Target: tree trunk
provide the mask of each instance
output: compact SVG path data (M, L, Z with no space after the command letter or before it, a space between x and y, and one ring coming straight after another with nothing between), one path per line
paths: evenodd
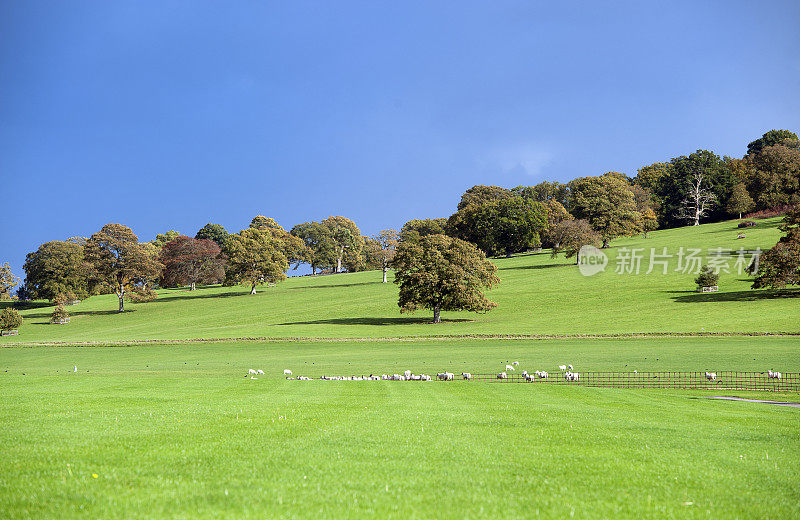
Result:
M250 293L252 295L256 294L256 285L254 284L253 283Z
M439 323L441 322L440 313L440 308L437 304L437 306L434 306L433 312L434 311L433 323Z
M608 248L609 244L609 239L604 237L602 240L602 247L603 249Z
M190 286L190 291L192 291L196 290L196 287L195 282L192 282Z
M312 267L312 276L315 276L316 266L314 265L310 266Z
M741 221L742 217L742 213L740 212L739 212L739 218Z
M383 279L382 283L387 283L387 276L388 268L389 267L385 266L383 268Z
M579 252L577 253L576 254L576 265L580 265L580 252Z
M337 259L336 273L340 273L342 269L342 255L339 255Z
M124 288L123 290L117 293L119 302L119 307L118 312L120 313L124 312Z

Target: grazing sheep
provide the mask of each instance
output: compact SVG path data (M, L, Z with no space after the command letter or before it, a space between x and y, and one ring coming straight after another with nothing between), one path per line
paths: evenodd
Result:
M445 379L446 381L450 381L454 380L454 374L455 373L445 372Z
M571 371L573 370L573 365L569 364L571 365L568 365L568 370Z
M292 371L288 369L286 369L283 371L284 375L290 376L292 375Z
M253 375L257 374L257 371L254 369L249 369L248 372L248 374Z
M304 376L300 376L299 375L298 380L307 381L311 380L310 379L309 377Z
M77 366L74 366L73 372L77 372L78 371Z
M770 370L768 372L768 377L771 379L775 379L780 380L782 376L783 375L779 372Z
M774 378L778 380L780 380L782 377L782 373L780 372L774 372Z
M469 380L472 378L472 374L471 373L467 373L463 372L462 375L463 379L465 380Z
M547 379L549 376L548 372L544 371L542 371L538 374L541 379Z
M568 381L578 381L579 379L579 373L576 372L574 373L568 370L565 374L565 380Z
M717 378L717 374L714 372L705 372L705 376L707 380L711 381L715 381Z
M382 374L381 377L382 380L388 380L389 378L389 376L385 374Z
M524 374L523 376L525 380L531 382L534 380L534 376L531 374Z
M567 369L566 365L559 365L559 369L562 371L565 371Z
M506 372L502 372L497 375L497 379L507 379L507 374Z
M258 369L257 372L260 375L264 375L265 373L262 369Z
M408 379L412 376L412 371L410 370L406 370L403 375Z
M525 369L522 373L523 378L524 377L528 375L528 373Z
M512 365L517 366L519 366L519 362L518 361L514 361L513 360Z
M506 371L515 371L515 369L514 367L510 365L506 365Z

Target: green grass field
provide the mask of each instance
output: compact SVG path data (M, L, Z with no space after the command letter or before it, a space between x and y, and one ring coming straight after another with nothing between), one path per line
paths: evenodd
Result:
M525 366L549 367L562 361L599 369L620 369L631 363L643 369L679 367L687 364L757 368L768 364L799 369L798 340L791 338L671 338L667 339L352 343L235 343L105 347L45 347L5 349L2 353L0 456L0 506L5 518L243 518L298 517L339 518L369 513L393 517L462 517L697 518L791 518L800 514L800 431L797 427L798 409L708 399L709 392L624 390L483 383L351 382L285 381L280 374L286 366L301 374L380 372L409 368L419 372L449 369L490 370L515 357ZM268 375L255 381L243 376L248 367L264 368ZM796 399L793 395L768 394L769 398Z
M292 279L250 297L245 288L204 288L193 293L167 289L156 302L127 306L132 311L117 315L115 296L94 297L72 308L71 325L47 325L50 306L27 309L21 336L0 338L0 518L350 518L366 514L392 518L559 518L792 518L800 516L800 408L712 399L713 391L639 390L473 382L336 382L284 380L283 368L308 376L401 372L495 372L514 359L530 371L572 363L579 371L684 370L800 371L800 335L763 335L798 331L798 291L751 291L748 277L723 273L719 293L699 295L688 273L616 275L613 267L624 248L729 248L768 249L780 236L772 219L736 241L735 221L667 231L614 242L607 272L585 278L571 262L540 253L495 260L503 283L490 294L499 307L488 314L443 313L446 323L431 326L429 314L399 315L394 284L381 284L378 272ZM729 395L799 402L798 393L724 392ZM565 334L620 335L606 338L497 339L488 336L553 336ZM267 374L252 381L246 375L247 368L262 368ZM223 340L248 337L286 338L282 340ZM664 333L667 337L629 337L638 333ZM193 338L222 339L215 342L192 342ZM159 344L135 344L141 340L161 340ZM680 337L713 332L718 336Z

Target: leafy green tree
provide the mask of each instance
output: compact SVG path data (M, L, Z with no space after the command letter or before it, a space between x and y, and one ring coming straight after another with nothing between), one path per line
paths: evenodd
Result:
M762 137L748 144L747 149L747 155L751 156L759 154L764 148L781 144L786 140L793 141L794 143L798 143L798 135L793 132L784 129L778 130L773 129L762 135ZM793 144L789 145L797 148L797 144Z
M25 286L25 291L29 298L36 299L54 300L60 293L74 292L81 299L88 297L88 278L89 272L84 260L84 247L74 243L62 241L53 241L42 244L35 252L28 254L23 267L26 273Z
M240 282L251 286L250 294L256 294L257 285L265 283L277 283L285 279L288 268L288 261L284 252L284 244L281 240L274 238L268 230L264 229L248 228L233 236L230 248L229 264Z
M586 219L602 238L602 247L607 247L612 239L622 236L631 236L639 232L642 228L641 215L637 210L635 197L629 184L618 173L610 172L600 177L585 177L576 179L570 182L571 204L573 215L578 219Z
M162 234L157 234L155 239L150 242L152 244L159 250L167 243L182 235L178 231L170 230Z
M704 287L708 287L717 286L719 278L719 274L711 267L707 265L703 265L701 269L699 274L695 281L699 290Z
M775 246L761 255L758 266L758 274L753 283L753 288L783 288L790 285L800 285L800 204L798 204L785 216L780 228L785 234Z
M4 331L15 330L20 328L23 322L23 319L16 309L9 307L5 307L0 313L0 330Z
M401 241L397 248L393 262L395 270L395 283L399 285L399 297L398 304L402 312L412 312L420 308L433 310L433 323L440 323L440 311L466 310L476 312L484 312L494 308L497 304L488 300L482 292L482 288L490 288L501 281L496 275L497 267L487 260L483 252L470 243L443 235L428 235L417 241Z
M58 323L62 320L64 320L70 317L68 310L65 308L63 303L58 303L54 308L53 312L51 314L51 323Z
M301 239L288 232L273 219L262 215L258 215L251 220L250 228L263 230L268 232L276 239L283 243L283 251L288 262L296 264L295 269L305 259L305 244Z
M534 186L519 186L510 191L525 198L538 202L543 202L554 201L559 203L563 206L569 205L569 188L567 184L563 184L556 181L554 182L544 181Z
M648 232L658 229L658 218L654 210L649 207L645 207L641 213L642 219L642 229L644 233L644 238L647 238Z
M129 227L119 224L106 224L106 225L88 239L84 248L84 257L91 269L90 282L108 287L118 296L119 306L119 312L124 312L124 297L126 292L136 287L146 284L148 280L154 280L160 275L163 265L154 257L151 249L138 242L138 238Z
M466 191L463 195L457 207L457 211L463 209L470 205L475 204L479 205L498 200L518 196L510 190L501 187L495 186L476 185Z
M634 179L634 184L642 187L648 190L652 193L657 193L662 180L670 175L672 166L670 163L659 162L644 166L638 170L637 175Z
M559 246L558 237L554 234L557 224L566 221L575 219L566 209L562 204L554 199L548 199L544 204L547 224L541 235L543 247L553 248Z
M19 285L21 281L18 277L14 276L9 263L4 263L0 268L0 300L6 300L11 299L11 292L15 286Z
M601 237L592 227L587 220L579 219L571 219L558 222L551 230L552 238L555 242L551 250L552 257L555 258L559 253L563 252L566 258L570 258L574 256L576 259L576 265L580 265L580 251L583 246L588 245L592 245L598 248L602 243Z
M322 221L322 224L327 227L330 233L328 237L332 241L333 249L335 256L335 272L342 272L342 265L347 255L347 262L352 265L360 263L361 237L360 231L353 221L343 216L330 216Z
M325 269L332 268L336 262L336 257L335 244L329 228L325 225L319 222L306 222L295 226L291 230L292 235L302 240L304 246L301 261L308 264L312 269L312 274L316 274L317 269Z
M800 203L800 150L797 140L785 139L780 142L770 146L764 146L745 158L750 167L748 171L750 175L746 182L748 190L757 203L757 209L767 209L781 205Z
M742 214L748 211L753 207L754 203L753 199L750 196L744 183L739 181L734 187L726 207L727 212L731 214L738 214L740 219L742 218Z
M222 225L208 223L199 230L195 236L195 239L206 239L214 241L220 248L224 252L227 245L231 239L231 235L227 231Z
M447 219L443 218L435 219L414 219L407 222L403 225L400 231L400 237L403 239L418 239L424 236L435 234L445 234Z

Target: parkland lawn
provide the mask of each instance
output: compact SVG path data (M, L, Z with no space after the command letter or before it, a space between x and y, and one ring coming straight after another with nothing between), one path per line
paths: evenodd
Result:
M647 272L650 248L674 254L681 248L768 249L779 236L775 220L761 222L738 241L735 221L660 232L613 242L606 272L584 278L572 261L542 253L495 260L502 283L488 294L499 306L488 314L442 313L447 322L431 326L429 312L401 316L396 306L397 286L380 283L380 272L293 278L251 296L244 287L160 291L156 302L125 305L129 312L116 313L116 296L96 296L73 307L70 325L47 325L51 307L44 302L22 312L25 319L20 336L0 338L0 518L353 518L362 516L394 518L800 518L800 408L712 399L713 391L637 390L478 382L286 381L282 370L308 376L382 373L495 372L517 359L521 370L549 370L554 377L560 364L574 364L577 371L687 370L800 371L800 291L751 291L749 277L723 272L718 293L696 294L692 274L677 272L674 256L666 275ZM624 249L644 248L640 275L614 273ZM800 395L728 391L721 394L799 402ZM546 336L552 339L495 339L488 336ZM620 336L605 338L551 338L579 334ZM247 368L264 369L265 375L250 380ZM630 337L657 332L667 337Z
M285 381L283 368L305 375L366 373L411 369L417 372L494 370L509 359L518 359L522 367L554 370L557 362L595 369L706 367L757 369L768 366L800 371L800 339L768 338L692 338L519 341L469 341L262 343L253 342L105 347L16 347L0 350L0 422L0 510L5 518L339 518L372 515L394 518L565 517L590 518L789 518L800 516L800 408L714 400L704 391L629 390L495 383ZM797 395L741 393L747 396L798 401ZM254 380L244 376L248 367L265 369L266 375Z

